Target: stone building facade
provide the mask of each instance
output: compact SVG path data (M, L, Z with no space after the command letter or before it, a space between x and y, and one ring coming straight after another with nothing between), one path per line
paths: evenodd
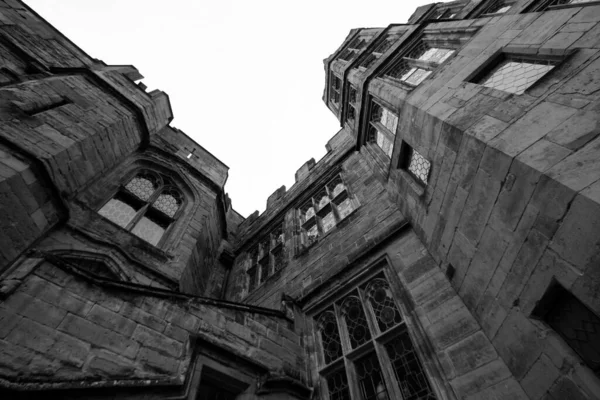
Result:
M244 218L234 211L224 189L229 167L170 123L172 116L168 95L158 90L147 93L134 66L107 65L85 53L19 0L0 1L0 392L2 398L261 399L388 400L463 399L600 399L600 185L600 3L586 0L462 0L419 7L406 24L352 30L342 45L324 62L326 81L323 100L340 122L341 130L327 142L327 155L302 165L291 188L281 187L268 198L266 211Z

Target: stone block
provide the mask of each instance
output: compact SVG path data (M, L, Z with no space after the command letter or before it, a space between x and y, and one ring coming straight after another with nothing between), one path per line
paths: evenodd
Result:
M479 330L479 327L477 323L466 308L467 307L463 307L448 315L426 328L432 341L434 342L437 350L442 350Z
M56 335L54 329L45 326L25 318L20 321L19 325L12 330L10 334L6 337L6 341L16 345L26 347L44 354L54 345Z
M141 346L154 349L160 353L174 358L178 358L182 355L184 348L181 343L158 332L152 330L142 325L138 325L133 333L132 338L140 343Z
M472 259L475 252L476 248L463 234L461 231L456 231L452 245L448 254L448 262L454 267L456 272L452 281L452 285L456 288L460 288Z
M554 103L542 102L530 110L521 118L490 142L490 146L492 146L512 157L516 156L550 132L557 126L568 119L577 112L575 109Z
M475 310L505 251L507 244L499 234L488 225L479 244L459 291L459 294L469 309Z
M598 253L597 247L600 242L600 205L579 194L573 202L561 225L555 235L550 247L565 259L576 267L581 270L585 269Z
M161 374L172 376L176 375L179 365L179 361L147 348L141 348L136 360L136 364L145 369L149 368Z
M539 261L548 244L548 240L537 231L533 230L530 232L518 253L514 263L510 269L499 293L499 302L506 308L510 308L518 298Z
M452 362L457 375L460 376L473 370L480 366L495 360L498 356L493 346L483 332L479 331L474 334L459 342L447 348L446 352Z
M534 169L519 161L514 160L508 173L515 176L514 182L510 186L506 180L499 194L493 209L489 223L496 228L502 226L511 231L515 229L526 207L540 177L540 173Z
M507 310L501 306L497 300L493 296L486 292L483 297L478 306L475 313L481 325L482 330L483 330L488 338L493 339L496 335L500 327L506 318L508 314Z
M4 338L17 326L18 326L22 318L22 317L11 310L7 309L3 307L0 307L0 339Z
M480 168L477 173L458 226L459 230L464 233L465 237L475 243L477 243L483 233L485 226L493 207L500 188L500 182L494 179Z
M135 365L129 360L125 359L114 353L103 350L98 350L93 356L88 365L88 369L95 374L108 378L116 379L114 378L128 379L132 376L134 376L135 370Z
M548 176L553 179L559 182L575 191L579 191L600 179L600 162L596 157L600 149L600 138L599 136L581 149L567 157L553 167L548 172Z
M122 334L128 337L132 334L137 324L131 320L109 310L97 304L96 303L87 315L88 320L106 328Z
M559 370L554 366L549 358L543 353L527 373L521 382L523 388L531 400L540 400L543 396L550 388L561 374Z
M489 400L503 400L507 399L516 400L530 400L517 381L513 378L508 378L483 390L466 397L465 400L478 400L482 399Z
M518 380L522 379L533 364L538 358L543 348L543 343L540 341L537 328L517 309L512 309L493 340L494 346L514 376Z
M131 304L126 303L123 308L119 313L123 316L146 326L158 332L163 332L166 326L165 321L158 318L153 315L146 312L136 307Z
M567 377L561 377L556 383L549 391L550 395L557 399L582 400L589 400L590 398L585 394L583 390L576 385L572 380Z
M62 288L37 276L29 276L22 286L23 291L32 296L70 312L81 316L85 316L93 306L93 303L87 301L73 294L65 288Z
M65 364L78 368L82 367L87 359L91 349L91 345L80 340L70 336L57 332L56 335L56 340L51 348L46 355L53 359L60 360Z
M506 122L493 117L488 115L483 115L479 121L478 121L467 130L466 129L465 134L472 136L486 143L492 140L505 130L509 124Z
M465 398L470 395L481 392L483 390L505 380L511 376L510 372L502 360L497 359L478 368L468 373L458 377L449 382L453 388L458 398Z
M133 359L137 353L139 348L138 343L124 336L102 327L75 315L69 314L63 321L58 328L61 331L74 336L86 342L98 347L107 349L122 355L122 356Z

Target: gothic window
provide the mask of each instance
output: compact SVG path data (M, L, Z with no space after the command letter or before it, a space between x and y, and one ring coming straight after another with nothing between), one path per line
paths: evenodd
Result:
M381 31L375 30L365 30L349 42L345 49L342 51L338 57L338 59L349 62L353 61L359 54L370 42L376 34Z
M536 2L530 7L525 12L533 12L549 10L562 8L572 6L584 6L588 3L598 3L598 0L541 0Z
M509 1L498 0L494 1L490 1L488 5L483 8L479 14L480 17L496 15L503 14L510 10L514 2L515 1Z
M388 32L384 38L384 39L380 41L366 58L360 63L359 67L366 69L372 65L390 48L395 44L400 37L405 32L404 28L400 27L392 27Z
M248 253L250 266L247 270L248 294L267 281L270 276L285 267L287 260L287 254L285 251L285 238L283 220L268 234L263 237Z
M341 79L335 75L334 74L333 72L330 72L330 98L331 102L336 106L334 107L339 107L340 100L341 96Z
M357 99L357 92L355 87L354 86L350 86L349 91L346 110L346 119L349 120L353 121L356 119L357 103L356 105Z
M406 85L410 88L418 86L422 82L440 65L453 55L456 50L449 48L433 47L425 41L421 40L395 62L392 65L388 70L384 72L384 77L392 79L394 81L398 81Z
M512 56L503 56L489 71L476 79L474 83L504 91L516 94L521 94L556 66L556 62L543 59Z
M347 217L356 207L355 200L350 196L344 183L340 175L336 175L331 181L321 188L297 210L298 220L301 228L300 241L301 248L307 248L317 241L319 237L333 229L336 225Z
M578 354L596 375L600 376L600 318L592 311L567 290L555 282L544 295L532 314L542 319L561 336L564 341Z
M416 350L401 312L387 280L382 273L357 286L315 317L316 337L319 349L319 370L324 398L330 400L389 400L393 399L418 400L432 400L437 399Z
M99 214L131 232L137 236L153 245L158 246L168 229L178 217L184 199L182 193L177 189L169 178L148 170L142 170L124 185L120 187L116 194L98 210Z
M396 131L398 123L398 116L383 106L371 99L369 118L368 134L367 141L375 143L383 150L388 157L391 157L393 149Z
M422 185L427 185L431 167L431 163L421 154L405 142L403 142L400 155L398 167L405 170Z

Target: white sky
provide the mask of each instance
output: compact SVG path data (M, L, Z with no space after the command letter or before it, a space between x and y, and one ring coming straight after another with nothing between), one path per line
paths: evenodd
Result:
M143 81L150 90L160 89L169 94L174 114L172 125L182 130L230 167L226 188L237 211L245 217L257 210L264 211L267 197L283 184L289 189L294 184L294 172L312 156L317 162L325 153L325 144L339 129L339 123L321 100L325 77L322 61L338 48L352 28L386 26L392 23L404 23L417 7L436 0L307 0L303 1L267 0L24 0L35 10L90 55L109 64L132 64L146 77Z

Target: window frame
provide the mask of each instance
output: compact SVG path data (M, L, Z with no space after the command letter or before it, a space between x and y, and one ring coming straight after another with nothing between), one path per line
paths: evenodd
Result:
M442 45L434 39L421 35L412 41L397 55L393 58L387 67L382 70L378 77L404 89L409 91L418 87L443 65L449 62L457 53L459 48L463 44L448 43L444 43L442 47L437 47ZM439 49L450 50L453 52L440 62L428 61L410 57L412 54L420 51L420 47L429 47L418 57L420 57L430 49ZM402 80L402 76L414 68L429 72L425 77L416 84L407 81L416 71ZM396 69L402 63L406 64L406 72L401 74L399 78L389 74Z
M413 181L417 183L423 190L428 186L431 175L432 174L433 162L424 155L419 152L405 140L403 140L401 145L400 154L398 159L397 168L403 171L411 177ZM429 166L427 173L426 181L420 177L410 170L410 166L415 152L426 161L428 162Z
M540 55L536 53L537 49L532 49L527 52L512 52L510 48L506 48L498 51L470 75L465 81L477 85L484 87L490 90L494 90L518 96L522 95L514 92L507 91L482 84L482 80L489 76L504 62L510 60L519 60L536 64L548 63L555 66L543 74L538 79L525 89L522 94L526 94L530 90L534 88L545 78L556 71L562 64L566 60L578 50L573 50L563 56L549 55Z
M296 256L301 254L331 232L336 230L336 227L354 213L359 206L357 199L351 194L345 181L339 171L330 176L324 184L318 185L308 198L301 202L299 207L295 207L295 220L298 227L300 242L296 252ZM327 217L331 212L334 223L329 229L325 230L321 221ZM348 200L352 208L349 212L342 216L339 210L341 207L339 206L347 200ZM336 193L329 187L338 179L344 187L340 192ZM327 204L321 205L314 199L324 192L328 198ZM314 240L309 240L308 232L316 226L317 233ZM314 212L308 219L305 214L311 207ZM318 200L322 200L325 196L320 196Z
M120 183L107 200L102 202L96 211L100 216L130 233L146 243L159 249L164 247L171 232L187 206L187 197L184 191L175 183L175 179L168 174L158 172L151 168L145 167L133 169ZM159 240L155 245L151 243L134 233L133 230L142 218L149 213L158 213L162 219L170 221L168 225L165 229ZM99 213L112 199L116 199L124 203L133 208L132 202L140 205L132 219L128 222L126 226L122 226L106 216ZM159 183L157 187L147 200L143 200L126 188L127 184L141 174L149 174L158 179ZM152 206L163 192L170 189L177 191L180 196L181 202L177 210L172 217L157 209L152 209ZM119 200L121 196L125 198L130 202Z
M371 96L368 103L367 124L365 124L365 143L375 143L390 159L392 158L396 139L396 133L398 129L400 119L399 117L400 113L395 111L393 107L391 107L379 99ZM374 112L375 106L380 108L383 114L384 110L396 117L395 130L393 132L379 120L380 121L374 121ZM384 148L377 142L377 133L381 133L383 137L391 142L389 153L386 153ZM372 135L375 130L375 136Z
M579 3L571 3L552 5L555 0L541 0L533 3L530 7L526 8L525 13L534 12L538 12L554 10L576 7L584 7L596 5L600 5L600 0L592 0L587 2Z
M440 400L448 398L439 386L440 370L439 365L432 365L430 358L432 353L424 355L423 348L431 349L431 345L426 342L423 330L418 327L412 316L406 309L406 304L410 303L396 277L391 269L389 262L378 260L372 268L348 280L341 289L334 293L330 293L309 311L309 316L313 326L312 330L317 356L315 360L316 366L317 382L320 389L320 395L323 400L330 400L327 378L332 374L345 369L349 395L351 400L362 399L358 382L355 363L370 355L377 357L387 394L389 399L402 398L400 385L397 381L393 366L385 346L404 333L408 336L418 360L423 374L433 395ZM381 333L371 304L364 293L365 288L373 281L379 278L383 279L387 283L397 310L403 320ZM371 336L366 342L353 349L351 348L340 310L339 304L354 292L358 292ZM318 328L318 317L330 309L334 311L343 354L328 364L324 362L323 346Z
M343 83L342 79L338 76L332 71L330 71L329 97L329 101L334 107L334 108L339 110L340 105L342 101L342 95ZM339 82L339 87L336 87L335 83ZM337 102L334 100L337 94Z
M246 269L246 275L247 277L245 286L248 295L259 288L280 271L284 269L288 262L288 253L286 252L285 233L285 222L282 220L274 225L277 225L258 240L258 242L252 245L247 253L249 257L249 265ZM266 267L267 273L263 278L262 267ZM282 258L278 268L277 262L279 254ZM268 241L268 247L265 251L264 246ZM254 285L250 284L254 281Z

